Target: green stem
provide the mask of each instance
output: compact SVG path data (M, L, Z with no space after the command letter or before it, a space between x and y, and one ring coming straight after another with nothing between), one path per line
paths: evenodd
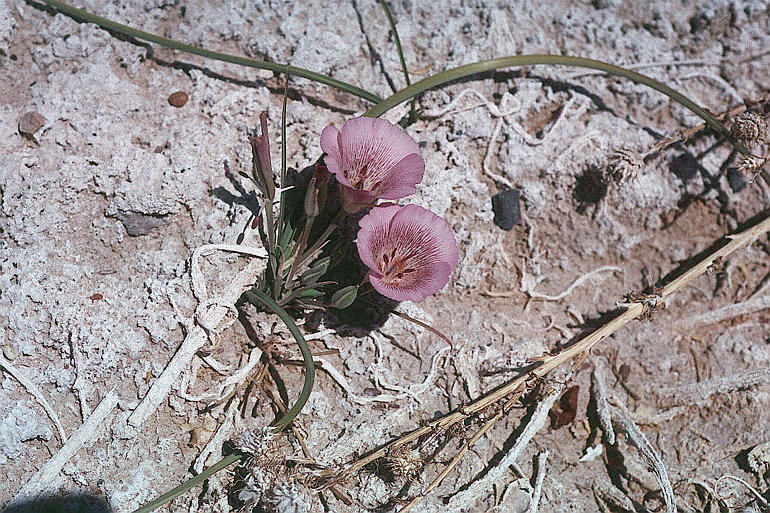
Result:
M405 79L406 85L410 86L411 82L404 56L400 38L397 29L393 16L388 4L385 0L377 0L384 11L389 23L394 36L394 40L401 65ZM410 112L410 122L415 119L415 98L412 102Z
M389 23L394 36L394 40L404 75L407 86L411 85L411 83L407 67L404 56L400 39L393 16L387 3L385 0L377 0L384 11Z
M271 298L256 288L252 288L251 290L244 292L244 298L257 307L260 302L266 306L281 318L295 339L302 355L305 372L305 378L302 390L296 402L289 410L274 426L276 430L280 431L288 427L300 412L306 403L311 393L314 384L315 368L311 352L303 336L294 321L284 309L280 306Z
M321 235L309 249L302 254L296 253L296 258L298 259L297 266L301 265L306 261L325 243L328 238L339 226L339 224L346 214L345 210L341 209L340 210L331 221L329 225Z
M137 39L148 41L159 45L208 58L221 61L259 69L264 69L276 72L288 72L295 76L306 78L336 88L374 103L382 101L378 96L354 85L305 69L266 61L212 51L146 32L90 13L82 9L78 9L58 0L41 0L46 4L71 17L87 23L93 23L107 30L113 31Z
M293 279L297 269L298 269L300 257L303 253L309 237L315 217L305 216L305 223L296 247L294 260L287 275L286 284L289 289L291 289ZM314 185L311 181L311 186L315 186Z
M199 483L207 479L217 472L223 469L241 459L242 455L238 454L231 454L210 467L206 469L196 476L154 500L142 506L132 513L148 513L178 497L192 488Z
M279 199L279 217L278 240L283 240L284 224L284 214L285 210L284 201L284 189L286 185L287 157L287 144L286 129L287 121L286 116L287 110L288 88L290 73L286 72L286 78L282 106L281 131L282 129L281 146L281 163L280 186L281 189Z
M276 258L277 263L274 281L273 298L279 298L282 293L283 284L282 280L283 264L285 258L284 249L280 243L283 239L284 229L284 212L285 208L284 203L284 189L286 180L287 160L286 115L287 109L288 87L290 74L287 70L285 77L285 84L282 105L281 130L281 164L280 181L279 208L276 243L274 247L276 254L280 251L281 255L280 259Z
M245 299L256 306L263 304L279 316L286 325L296 340L302 354L305 372L305 379L302 391L296 402L289 411L280 418L272 427L277 431L281 431L290 425L305 405L310 395L314 383L315 369L311 352L301 332L288 313L271 298L258 289L254 288L244 293ZM178 497L199 483L207 479L217 472L241 459L244 455L238 454L230 454L204 471L161 496L137 509L132 513L148 513Z
M715 131L729 138L738 150L747 155L751 154L745 147L736 141L728 129L712 115L686 96L672 88L646 75L601 61L579 57L543 54L532 54L497 58L457 67L436 74L421 80L395 93L368 110L365 115L371 117L378 117L395 106L429 89L472 75L502 68L535 65L562 65L594 69L626 78L634 82L645 85L664 94L702 118Z

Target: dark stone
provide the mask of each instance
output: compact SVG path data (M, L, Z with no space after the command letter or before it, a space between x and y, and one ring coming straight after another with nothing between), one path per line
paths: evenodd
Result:
M186 92L182 91L176 91L169 96L167 100L170 105L179 108L183 106L187 103L189 96Z
M738 168L734 167L729 167L727 171L727 179L730 186L733 192L739 192L745 187L745 183L744 178L741 172Z
M113 216L122 223L128 235L133 237L145 235L149 233L154 229L159 227L165 225L168 221L162 217L143 214L141 213L120 210Z
M46 120L42 115L34 111L24 113L19 119L18 124L18 130L21 135L29 139L33 139L36 132L45 124Z
M511 230L513 226L521 221L521 215L520 198L521 194L519 190L512 189L508 189L500 192L492 197L492 206L494 214L494 223L504 230Z

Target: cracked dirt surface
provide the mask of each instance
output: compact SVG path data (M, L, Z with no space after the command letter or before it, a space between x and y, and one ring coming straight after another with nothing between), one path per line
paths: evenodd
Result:
M234 244L249 222L256 201L236 172L251 165L246 133L266 108L274 135L280 118L282 77L126 40L30 2L0 0L0 343L4 360L38 387L69 437L113 390L119 400L92 437L47 484L47 491L75 494L94 511L130 511L220 458L223 441L273 420L270 401L260 390L238 388L235 401L201 402L192 397L211 392L246 361L255 344L273 343L290 361L297 352L272 316L247 309L222 336L212 358L226 369L221 373L196 357L184 381L140 427L125 422L179 347L198 304L190 285L190 254L202 244ZM762 182L744 185L730 168L730 150L708 134L662 153L627 186L605 189L597 179L611 151L623 145L645 150L658 138L701 123L696 116L645 87L576 69L537 66L474 77L422 95L423 118L408 129L423 148L427 175L412 200L446 218L460 243L461 259L448 288L420 305L402 304L399 309L450 334L456 349L444 359L445 342L403 319L363 309L378 325L327 315L308 317L304 330L323 334L310 343L345 380L345 389L324 370L299 423L320 465L341 464L515 377L530 358L554 351L577 334L590 329L627 294L649 286L767 207L770 194ZM659 486L634 448L622 436L615 447L605 442L589 405L592 366L601 359L611 395L626 405L667 466L681 511L702 511L708 498L700 484L727 474L738 475L767 496L766 466L748 464L747 453L770 440L770 389L765 381L692 401L689 386L770 367L770 311L767 306L713 323L707 312L768 296L769 244L766 236L678 294L664 311L613 336L575 370L577 417L562 428L544 427L513 469L463 510L524 512L529 508L534 461L544 448L550 451L539 512L652 510L660 505ZM715 113L770 91L770 4L760 1L648 2L644 6L610 0L540 4L448 1L393 1L392 7L413 79L480 59L523 53L564 53L630 65L681 90ZM249 2L150 1L81 3L91 12L199 46L306 67L361 86L383 97L404 86L395 46L382 11L375 1ZM6 504L63 445L57 427L38 401L5 368L0 375L0 504ZM292 79L287 125L289 163L300 170L318 158L320 130L366 110L367 102L304 79ZM488 433L417 511L434 509L484 476L509 449L534 403L530 397ZM412 484L391 483L367 468L344 486L352 507L325 493L329 511L384 511L399 492L411 495L435 476L461 443L453 438ZM238 507L226 493L231 481L226 473L174 502L169 511L231 511ZM494 226L491 199L501 186L494 174L521 191L524 219L509 232ZM216 295L246 263L246 258L216 253L203 263L207 286ZM621 270L599 273L558 301L527 300L523 280L541 294L557 295L579 277L607 265ZM283 396L294 397L302 385L296 365L278 366ZM752 501L746 489L728 484L736 511ZM167 99L178 90L190 96L179 108ZM385 117L396 122L409 108L402 105ZM249 230L243 244L258 244Z

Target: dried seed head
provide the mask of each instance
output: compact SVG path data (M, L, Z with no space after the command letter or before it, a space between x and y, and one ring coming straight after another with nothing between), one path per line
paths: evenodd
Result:
M733 122L731 129L732 134L738 139L743 142L750 145L757 141L764 139L765 134L767 130L767 123L763 117L757 113L752 111L746 111L736 116Z
M243 487L238 494L238 498L244 505L244 510L250 509L265 498L278 479L286 475L285 458L286 460L284 438L278 436L274 430L268 427L244 432L233 442L236 448L249 456L243 462L239 472L242 477L240 482Z
M643 161L640 155L634 150L626 147L623 147L616 150L610 155L606 172L605 180L609 182L613 182L622 184L634 179L643 167Z
M767 162L768 158L762 158L752 155L742 155L739 160L739 170L746 172L756 172L762 168Z
M249 455L249 460L256 466L276 467L285 460L284 448L282 442L282 438L278 437L275 431L268 427L247 431L241 434L234 442L235 447L240 451Z
M258 503L263 500L268 492L273 486L279 476L274 467L273 468L260 465L250 466L247 474L242 480L243 487L238 494L238 498L243 504L242 511L249 511Z
M309 490L295 481L289 481L284 480L277 482L263 500L263 505L266 506L266 511L273 513L311 513L313 505L313 498Z
M385 470L398 479L407 479L417 473L423 465L424 461L419 451L408 447L402 446L392 451L385 459Z

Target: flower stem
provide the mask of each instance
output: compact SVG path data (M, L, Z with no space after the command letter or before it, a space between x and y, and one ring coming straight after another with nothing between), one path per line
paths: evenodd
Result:
M302 354L305 372L305 379L302 391L296 402L289 411L284 414L272 427L277 431L281 431L290 425L305 405L313 388L315 372L315 368L311 352L302 334L288 313L271 298L255 287L243 293L243 298L256 306L263 304L279 316L286 325L296 340ZM244 455L238 454L230 454L204 471L161 496L137 509L132 513L148 513L178 497L199 483L207 479L217 472L241 459Z
M181 495L189 490L199 483L207 479L217 472L225 468L240 459L243 456L239 454L230 454L212 466L204 470L199 474L154 500L142 506L132 513L148 513L167 503Z
M388 4L385 0L377 0L384 11L392 30L395 44L405 79L406 85L410 86L411 82L402 47L401 42L393 16ZM416 96L412 102L410 112L410 120L415 121L415 106Z
M264 69L280 73L288 72L295 76L309 79L349 93L374 103L382 101L377 95L351 84L306 69L255 59L212 51L153 34L95 15L58 0L41 0L46 4L71 17L87 23L93 23L104 29L123 34L133 38L151 42L165 47L208 58L221 61L259 69Z
M446 70L421 80L395 93L368 110L365 115L371 117L377 117L399 104L429 89L476 74L503 68L534 65L562 65L594 69L626 78L634 82L642 84L662 93L702 118L706 124L720 134L726 136L740 152L748 155L752 154L742 145L736 141L728 129L712 115L688 97L668 86L650 77L637 72L597 60L579 57L544 54L532 54L497 58L478 62Z
M291 408L273 427L279 432L289 426L300 412L306 403L312 391L315 374L315 368L311 352L302 334L294 321L285 310L270 297L263 292L253 287L251 290L244 292L243 297L249 302L257 306L260 302L266 306L281 318L295 339L302 355L305 373L305 378L302 390L296 402Z

